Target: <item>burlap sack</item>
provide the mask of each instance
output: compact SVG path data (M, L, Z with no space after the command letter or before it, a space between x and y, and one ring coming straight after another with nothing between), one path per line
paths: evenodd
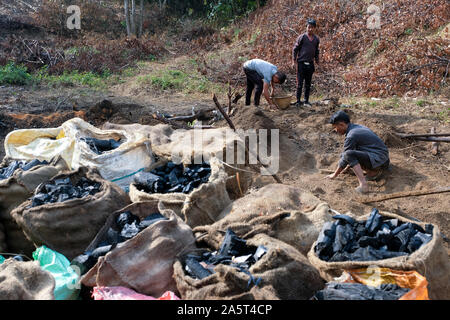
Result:
M270 184L235 201L222 211L217 222L213 224L195 227L194 232L197 238L202 239L210 245L215 246L222 242L226 229L230 228L240 237L246 239L258 233L265 233L275 238L285 242L293 246L302 253L306 255L322 229L323 223L332 220L328 204L322 202L311 193L292 186L277 184Z
M211 158L209 162L211 169L211 173L208 182L202 184L197 188L188 194L182 193L169 193L165 194L157 193L152 194L140 191L136 188L135 184L130 184L130 199L134 202L155 200L159 200L165 208L171 209L187 223L191 227L213 223L219 219L217 217L224 208L231 203L226 188L226 181L227 177L223 165L215 158Z
M191 250L195 248L195 240L191 228L170 210L159 208L156 201L134 203L116 212L114 216L109 217L105 225L91 244L87 249L94 249L114 222L115 217L122 212L129 211L143 219L151 213L159 212L169 219L155 222L132 238L122 243L99 259L95 266L82 277L81 282L86 286L92 287L99 286L121 286L130 288L142 294L158 297L167 291L177 292L175 282L173 278L173 264L177 255L186 250Z
M32 196L34 191L39 184L48 180L60 173L68 169L66 162L61 157L57 157L47 165L42 165L36 166L26 171L20 169L16 170L10 178L4 180L0 180L0 222L3 223L5 230L6 242L9 252L24 254L28 256L34 251L35 247L31 241L27 239L23 232L11 215L11 211ZM4 159L2 166L6 165L10 160Z
M13 259L6 259L0 266L0 300L54 300L54 295L55 281L53 276L48 272L42 269L38 261L21 262Z
M328 262L320 259L316 254L314 250L317 240L313 245L307 256L312 265L319 270L322 277L330 282L335 277L341 276L342 272L346 270L365 268L372 266L376 267L407 271L416 271L427 278L429 295L431 299L450 299L450 260L446 251L443 246L441 234L438 227L433 224L433 237L431 241L421 247L410 255L388 259L373 261L361 261ZM398 215L386 212L380 212L380 214L386 217L396 219L403 222L409 222L417 224L424 228L427 223L410 220ZM369 218L370 214L355 218L359 221L365 221Z
M81 167L77 170L56 175L53 179L70 178L73 184L83 177L101 183L101 187L98 193L79 199L73 199L62 202L50 203L35 207L28 208L31 204L31 200L27 200L11 212L12 216L24 232L28 239L32 241L36 247L44 245L64 255L70 260L82 253L96 235L105 222L108 216L130 203L128 195L114 183L102 179L95 170ZM40 188L36 188L35 193L39 192Z
M325 283L321 278L318 272L301 253L291 246L283 242L263 234L259 234L247 241L248 245L258 246L263 245L268 249L267 253L258 261L250 267L249 271L254 279L260 279L256 287L253 282L248 285L251 276L230 266L218 264L214 269L215 273L201 280L186 275L181 261L177 260L174 266L174 276L182 299L195 300L218 299L251 299L272 300L276 299L301 300L310 299L316 291L321 290Z
M196 129L189 130L181 129L174 130L169 125L163 124L159 124L154 126L137 124L128 124L124 125L108 123L104 123L103 129L112 130L123 130L129 132L138 132L149 140L153 152L158 155L170 159L177 159L184 163L188 163L194 159L203 159L207 161L213 157L218 158L223 165L227 175L227 181L226 186L229 196L233 200L243 196L250 186L255 173L248 166L248 158L242 157L245 153L245 148L243 138L227 127L210 129L206 130Z

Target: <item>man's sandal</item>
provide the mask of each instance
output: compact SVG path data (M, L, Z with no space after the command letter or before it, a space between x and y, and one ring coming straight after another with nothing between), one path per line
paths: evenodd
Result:
M364 190L361 186L357 186L359 187L355 188L355 191L360 194L366 194L370 191L369 190L368 188Z

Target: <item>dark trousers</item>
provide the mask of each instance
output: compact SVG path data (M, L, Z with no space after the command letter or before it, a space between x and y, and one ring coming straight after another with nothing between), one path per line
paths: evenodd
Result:
M389 167L390 161L388 160L383 164L377 168L373 168L369 155L367 152L355 150L348 150L343 153L343 160L346 165L350 165L350 167L353 167L359 163L360 164L362 169L365 170L386 169Z
M258 106L260 102L260 98L263 91L263 78L255 71L244 68L244 71L246 75L247 79L246 96L245 105L250 105L251 101L252 92L256 87L254 99L254 103L257 107Z
M305 65L303 61L302 62L298 62L297 75L297 102L301 101L302 90L303 86L303 82L305 82L305 102L309 102L309 98L312 78L312 76L315 70L314 65L313 61L312 63L311 61L309 65Z

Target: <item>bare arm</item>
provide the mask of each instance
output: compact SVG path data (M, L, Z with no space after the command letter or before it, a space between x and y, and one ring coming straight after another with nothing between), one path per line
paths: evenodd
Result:
M263 94L265 98L271 107L273 104L271 97L270 99L269 88L269 84L265 81L263 81Z

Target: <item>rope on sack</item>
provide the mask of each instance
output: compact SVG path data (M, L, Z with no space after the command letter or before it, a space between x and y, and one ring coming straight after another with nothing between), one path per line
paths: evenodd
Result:
M123 179L125 179L134 175L144 170L146 168L142 168L132 173L119 178L113 179L112 178L111 182L115 182L119 181ZM125 192L128 193L129 193L129 187L127 187L129 186L125 187Z

